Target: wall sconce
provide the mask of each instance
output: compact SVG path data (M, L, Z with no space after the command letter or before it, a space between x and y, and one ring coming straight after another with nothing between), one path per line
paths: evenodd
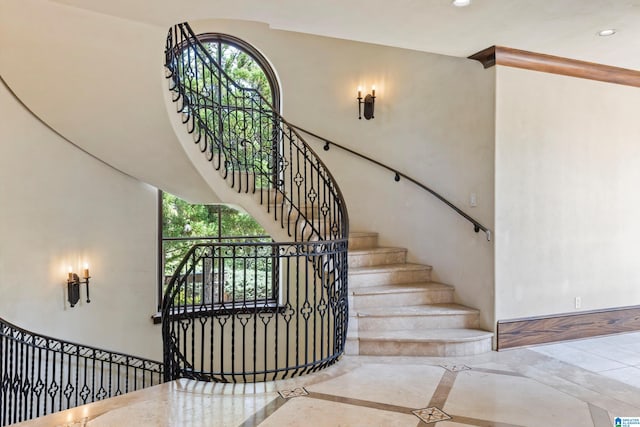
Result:
M374 117L375 93L375 86L372 86L372 93L365 96L363 100L362 95L362 88L358 86L358 95L357 97L358 103L359 119L362 119L362 114L367 120L375 118ZM364 104L364 110L362 113L362 104Z
M68 299L71 307L74 307L80 299L80 284L85 284L87 297L86 302L90 304L89 287L89 280L90 278L88 265L84 264L83 275L82 281L77 274L73 272L71 267L69 267L68 277L67 281Z

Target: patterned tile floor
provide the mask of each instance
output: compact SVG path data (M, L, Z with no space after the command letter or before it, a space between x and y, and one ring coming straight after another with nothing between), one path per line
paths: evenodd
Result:
M640 416L640 333L491 353L472 357L444 358L410 357L344 357L340 363L324 371L309 376L279 382L229 385L201 383L185 380L170 383L34 420L23 426L218 426L265 427L308 426L427 427L492 426L505 427L528 426L579 426L610 427L617 416Z

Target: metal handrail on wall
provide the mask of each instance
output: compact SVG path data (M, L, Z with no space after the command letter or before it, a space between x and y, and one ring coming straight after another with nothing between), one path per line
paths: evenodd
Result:
M34 333L18 327L0 318L0 426L5 426L81 405L108 398L162 383L164 378L163 364L155 361L70 342Z
M487 241L491 241L492 237L492 231L483 225L478 221L463 211L437 192L429 187L421 183L415 179L383 163L328 139L318 135L295 124L289 123L291 127L324 142L324 150L328 151L332 145L334 146L394 173L394 178L397 183L402 178L404 178L426 191L448 206L468 221L472 223L475 232L483 231L486 235Z
M183 122L203 155L235 191L252 195L292 238L292 242L219 241L194 244L181 262L165 290L161 310L166 380L181 378L225 382L254 382L286 378L311 372L333 364L344 352L348 319L347 276L348 216L344 198L332 175L314 151L258 91L238 85L214 59L187 24L183 23L170 28L167 38L165 64L169 86Z

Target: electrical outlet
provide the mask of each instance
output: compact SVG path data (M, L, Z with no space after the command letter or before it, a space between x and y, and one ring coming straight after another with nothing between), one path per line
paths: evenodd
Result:
M575 297L575 307L576 309L580 309L581 307L581 297Z
M470 207L477 207L478 202L477 199L477 193L471 193L470 196L469 201Z

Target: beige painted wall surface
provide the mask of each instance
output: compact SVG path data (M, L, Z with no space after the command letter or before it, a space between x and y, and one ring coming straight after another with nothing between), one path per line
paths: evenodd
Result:
M58 137L27 112L10 94L4 85L0 85L0 201L0 316L11 322L36 332L93 346L161 360L160 327L151 325L150 315L156 308L157 190L118 172L92 158ZM91 304L86 303L83 285L79 304L71 309L66 299L66 283L67 267L72 265L77 272L85 260L91 266Z
M496 188L496 319L504 319L579 311L575 307L575 297L581 297L581 310L597 309L640 304L640 270L638 266L638 243L640 239L640 194L637 187L640 180L640 89L617 85L505 67L497 67Z
M279 78L282 89L283 116L289 121L390 165L431 187L493 229L494 70L484 70L480 64L470 60L270 29L265 24L218 20L192 22L195 33L221 32L237 36L254 45L270 60ZM472 225L428 194L406 181L395 182L391 173L335 149L325 153L320 142L308 138L309 143L325 162L347 199L352 231L379 231L381 244L408 247L410 260L433 265L435 279L455 285L459 302L481 309L483 326L490 329L493 324L493 246L482 233L474 234ZM376 108L374 120L358 120L356 94L359 84L368 92L376 84ZM477 193L478 207L471 208L468 201L471 193Z
M168 85L163 68L165 40L168 29L99 14L42 0L5 0L0 2L0 75L23 102L43 120L74 143L122 171L157 187L194 201L216 202L216 196L197 172L181 148L166 117L164 94Z

